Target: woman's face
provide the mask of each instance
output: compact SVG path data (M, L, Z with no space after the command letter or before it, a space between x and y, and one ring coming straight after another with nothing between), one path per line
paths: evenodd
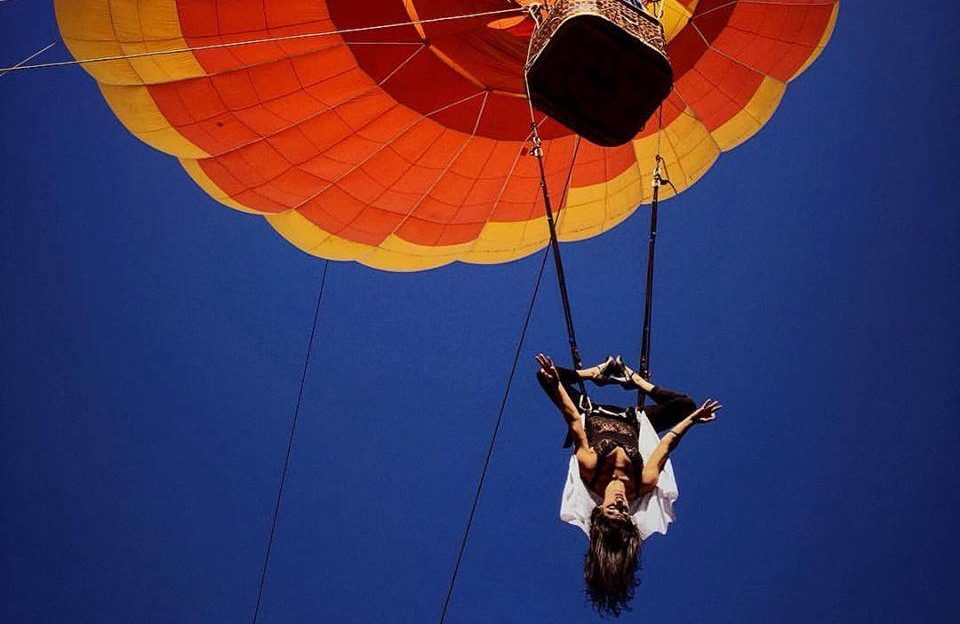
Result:
M621 497L611 502L601 504L603 515L612 520L622 520L629 521L628 509L625 497Z
M606 517L616 520L629 519L628 507L629 503L624 484L620 480L612 479L605 489L603 500L599 506Z

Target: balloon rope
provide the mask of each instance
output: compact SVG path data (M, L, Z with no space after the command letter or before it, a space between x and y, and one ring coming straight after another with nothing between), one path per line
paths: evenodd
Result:
M563 266L556 225L551 204L544 165L542 142L535 116L528 77L525 70L524 77L525 91L530 114L532 147L531 154L537 160L540 178L540 185L543 198L546 218L550 236L550 245L552 249L568 337L568 341L574 368L578 370L582 368L582 361L576 339L575 330ZM582 380L578 380L578 387L582 397L587 397L586 389ZM534 7L530 7L530 14L539 26L539 16ZM572 438L568 435L564 447L572 445ZM528 63L534 39L532 36L528 53ZM569 175L564 190L565 194L570 181ZM578 148L580 139L578 134L577 143ZM564 199L560 200L562 207ZM573 163L571 161L571 175Z
M194 46L165 50L147 51L134 53L29 65L20 64L10 67L0 67L0 73L99 63L196 52L261 44L282 42L374 31L420 24L427 24L489 16L528 12L522 6L513 8L451 16L433 18L354 28L280 36L259 39Z
M661 155L661 137L663 126L663 104L659 107L657 138L657 148L652 179L653 189L648 240L648 246L642 339L639 362L639 372L643 378L649 380L651 376L650 369L650 356L652 313L655 248L656 242L658 221L659 189L665 183L670 184L669 180L662 177L661 166L664 161ZM643 391L638 389L638 406L643 407L646 395Z
M502 396L497 416L489 442L486 454L471 506L465 526L455 564L449 583L438 624L444 624L462 561L488 468L491 461L497 436L500 429L505 408L509 395L534 307L541 284L549 250L545 250L542 259L531 297L515 351L513 362L508 378L505 390Z
M534 287L521 330L507 382L501 401L474 496L465 526L455 564L451 577L438 624L444 624L460 568L470 532L484 483L486 474L494 452L496 439L500 429L505 409L534 308L541 285L549 250L544 250ZM565 199L581 139L577 137L569 169L562 199Z
M320 306L324 291L325 282L330 261L326 259L323 270L318 294L301 377L296 405L291 423L288 442L269 533L269 537L263 561L256 602L252 620L253 624L257 624L271 553L274 541L282 497L294 440L295 433L303 397L306 378L320 310Z
M663 0L650 0L647 4L655 4L656 8L654 9L653 14L657 20L662 21L665 12L665 8Z
M23 67L28 62L55 46L57 42L54 41L41 49L25 58L16 64L12 68L0 69L0 78L10 72ZM1 2L6 0L0 0Z
M563 266L556 225L551 204L543 159L543 148L535 115L527 72L525 70L524 77L525 91L530 114L532 154L537 160L540 178L540 184L550 237L550 245L552 250L567 331L570 351L574 369L578 370L582 369L582 359L578 348L568 291ZM589 398L583 380L578 378L577 384L582 399L589 403ZM530 16L540 25L540 18L535 6L530 6ZM563 445L564 449L570 447L574 441L569 431ZM531 37L528 52L528 64L532 49L534 38ZM571 179L569 175L563 192L566 193ZM577 134L577 149L581 138ZM566 199L561 198L561 207ZM573 163L571 162L571 175Z
M550 243L555 265L568 336L568 340L575 369L580 370L582 366L582 359L578 348L569 297L558 239L557 229L549 195L543 156L542 143L540 139L536 122L531 123L532 131L533 155L537 160L540 177L540 184L550 236ZM586 397L586 392L581 379L579 384L582 395Z

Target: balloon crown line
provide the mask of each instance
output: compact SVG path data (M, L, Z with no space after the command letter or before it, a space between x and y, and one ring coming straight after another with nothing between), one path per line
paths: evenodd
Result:
M22 62L8 67L0 67L0 76L7 73L61 67L102 63L170 55L240 47L254 45L307 39L338 35L375 31L420 24L427 24L499 15L516 14L528 11L525 7L520 6L512 8L475 13L407 21L387 24L297 34L196 46L190 46L172 49L148 51L124 54L27 65ZM28 61L53 46L52 44L26 59Z

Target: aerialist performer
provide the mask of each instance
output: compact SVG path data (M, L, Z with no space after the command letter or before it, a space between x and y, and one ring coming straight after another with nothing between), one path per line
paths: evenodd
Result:
M654 385L629 368L617 355L592 368L574 370L557 367L549 356L537 354L538 381L565 418L574 447L561 507L561 520L579 526L589 536L589 547L585 558L584 571L587 595L600 614L617 616L628 608L637 584L636 571L642 541L653 533L666 533L667 525L674 520L672 504L677 497L677 489L668 457L688 430L695 425L713 421L722 406L710 398L698 408L689 396ZM629 390L639 390L656 403L642 408L595 404L574 389L584 379L599 385L618 384ZM661 440L654 432L665 432Z

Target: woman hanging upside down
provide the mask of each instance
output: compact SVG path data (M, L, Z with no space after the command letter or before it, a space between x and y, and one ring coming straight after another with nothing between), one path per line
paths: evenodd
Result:
M625 365L619 357L609 357L600 365L580 370L558 368L547 355L537 354L538 381L565 418L574 446L561 512L561 519L579 526L588 534L590 544L585 560L584 571L587 594L600 614L617 616L630 605L637 582L636 570L641 542L653 532L665 533L667 524L673 520L672 503L676 498L676 486L668 458L686 432L694 425L713 421L722 406L715 400L707 400L698 408L689 396L655 386ZM641 391L656 403L643 408L593 404L573 388L586 379L598 385L618 384L627 389ZM653 432L666 431L661 441Z

